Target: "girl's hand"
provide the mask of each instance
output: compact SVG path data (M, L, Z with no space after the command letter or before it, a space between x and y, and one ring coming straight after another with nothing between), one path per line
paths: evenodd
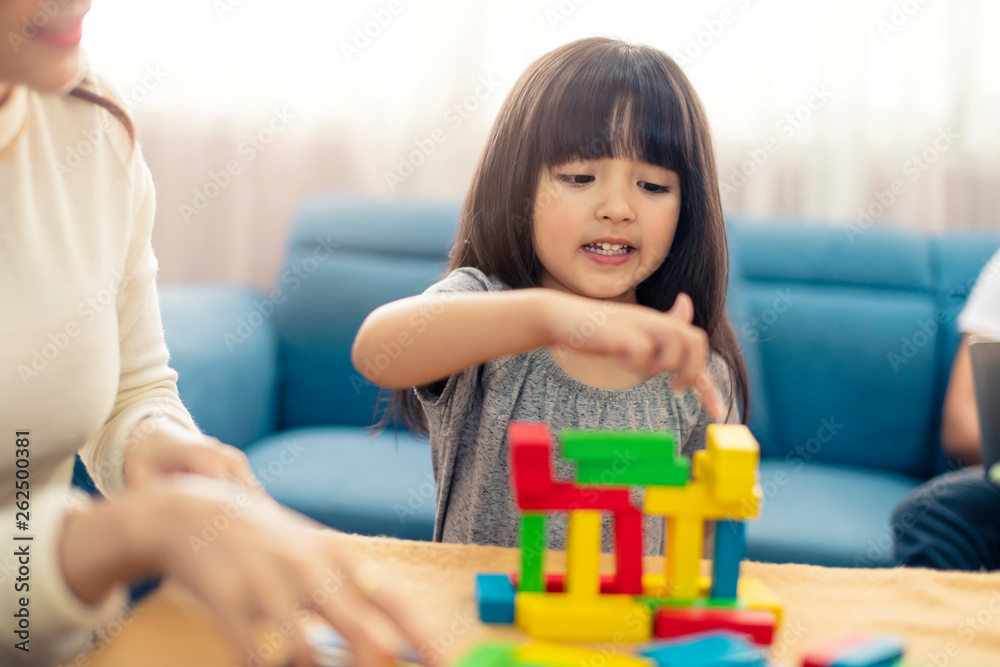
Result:
M697 391L707 412L717 419L723 415L724 407L716 389L706 370L709 347L708 336L703 329L693 326L693 304L688 294L680 293L670 311L663 313L645 306L597 300L574 296L559 295L556 307L547 309L548 325L556 344L576 351L595 354L614 355L630 370L651 377L663 372L674 372L673 388L677 390L690 385Z
M141 492L129 530L132 547L151 570L173 577L200 598L216 616L238 648L239 664L258 664L260 657L285 651L285 659L296 665L312 665L311 649L303 633L303 620L325 620L348 640L360 667L383 666L398 650L373 628L385 628L387 622L419 651L431 639L415 606L406 605L401 582L386 582L377 565L360 563L345 544L335 542L332 531L315 530L310 520L236 485L192 476L179 476Z
M124 475L126 487L130 489L141 489L166 476L180 473L197 474L222 480L238 482L254 490L262 491L261 485L254 475L245 454L237 448L223 443L217 439L185 427L171 419L148 418L135 427L133 434L134 442L127 447L124 462Z

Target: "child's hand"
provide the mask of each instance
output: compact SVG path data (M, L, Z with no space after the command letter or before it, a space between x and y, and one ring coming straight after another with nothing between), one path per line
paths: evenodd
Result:
M560 306L549 309L549 325L557 344L581 352L616 356L626 368L650 377L663 372L674 372L673 388L677 390L690 385L698 392L707 412L714 417L722 417L724 408L714 384L705 369L709 350L708 336L704 330L693 325L693 305L689 295L681 293L670 310L665 313L640 305L600 301L581 297L559 298Z

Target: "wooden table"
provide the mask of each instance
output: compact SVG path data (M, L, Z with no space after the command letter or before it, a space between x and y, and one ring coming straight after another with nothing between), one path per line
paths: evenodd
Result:
M1000 574L960 573L896 569L877 570L844 569L745 562L741 573L763 580L784 603L785 619L773 645L773 657L782 664L799 665L803 651L812 643L834 635L855 631L895 633L907 639L907 660L942 667L1000 665ZM436 649L448 656L481 637L525 639L517 629L479 624L472 592L475 572L517 570L518 551L492 547L439 544L354 536L337 537L356 549L365 558L404 580L414 596L413 600L441 630L435 635ZM168 583L137 608L121 633L86 663L93 667L210 667L234 664L236 656L213 621L187 592ZM549 568L563 569L563 553L549 553ZM662 558L647 558L646 571L663 571ZM613 561L603 556L602 571L613 571Z

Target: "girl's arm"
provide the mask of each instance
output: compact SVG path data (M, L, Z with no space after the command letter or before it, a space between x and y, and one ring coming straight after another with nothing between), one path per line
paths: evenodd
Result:
M491 359L556 344L587 353L613 355L624 365L649 377L665 371L675 372L674 389L692 384L701 396L710 415L719 416L724 406L705 370L709 341L704 331L692 325L693 307L689 296L681 294L670 311L664 313L645 306L592 299L545 288L532 288L495 292L442 292L405 298L385 305L372 312L361 325L352 348L352 363L370 381L386 388L407 388L429 384Z
M542 287L497 292L441 293L415 296L388 303L373 311L361 325L352 348L352 363L368 380L386 388L406 388L428 384L497 357L518 353L556 343L546 313L564 296Z

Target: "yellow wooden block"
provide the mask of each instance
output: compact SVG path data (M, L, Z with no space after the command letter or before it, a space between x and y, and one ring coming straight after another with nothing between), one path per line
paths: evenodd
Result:
M679 515L666 518L666 588L670 597L683 600L695 600L698 596L698 583L704 531L704 519L694 516Z
M775 615L776 627L780 626L782 618L782 607L779 600L763 582L757 579L742 576L737 583L737 591L738 599L750 609L759 609L772 611Z
M615 594L598 596L590 598L564 593L550 593L518 592L515 603L515 625L534 639L567 642L596 642L600 641L631 642L643 642L651 639L653 623L650 607L637 601L632 596Z
M644 508L646 513L670 516L698 516L704 519L742 519L753 518L758 515L762 493L759 485L754 485L749 494L732 502L719 502L710 492L708 484L701 481L693 481L683 487L647 486Z
M583 665L599 665L609 667L651 667L657 664L651 660L636 656L626 655L573 646L541 642L535 642L515 648L512 654L513 659L519 663L557 667L579 667Z
M713 424L708 427L706 434L706 449L695 453L692 465L695 479L706 483L712 496L721 503L737 502L743 498L748 497L756 484L759 459L759 445L746 426L735 424Z
M570 513L567 530L567 561L566 592L573 595L596 596L600 594L600 576L599 569L601 542L601 512L596 510L575 510Z

